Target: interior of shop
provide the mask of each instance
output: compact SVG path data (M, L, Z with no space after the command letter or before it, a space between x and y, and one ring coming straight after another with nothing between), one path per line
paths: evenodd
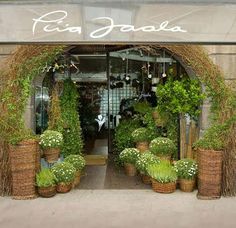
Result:
M79 95L78 110L81 125L84 144L83 151L91 165L87 166L84 175L88 176L81 180L80 188L85 189L121 188L130 189L145 188L148 186L143 185L138 178L129 179L117 168L116 159L117 152L116 137L116 130L122 121L132 119L137 115L137 104L147 103L149 107L154 108L157 103L156 91L158 84L164 84L170 77L174 80L179 80L182 78L189 78L183 66L170 54L164 49L160 48L155 54L151 54L147 46L124 46L100 45L84 46L80 46L72 46L61 56L56 61L54 67L50 66L45 66L45 77L41 85L35 88L36 133L41 134L48 126L48 111L50 107L50 99L53 88L55 84L62 84L65 79L71 79L76 86ZM180 148L180 137L179 120L177 117L175 121L176 143ZM168 129L160 125L155 128L159 133L164 136L168 133ZM180 156L178 151L176 157Z

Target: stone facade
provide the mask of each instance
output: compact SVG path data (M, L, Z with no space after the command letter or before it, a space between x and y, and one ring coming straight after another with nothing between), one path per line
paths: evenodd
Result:
M209 56L213 61L216 65L220 66L224 73L226 82L229 83L234 83L236 80L236 69L235 65L236 61L236 45L206 45L208 46L204 46L207 50L209 54ZM25 116L25 123L28 128L32 128L33 129L35 128L34 105L34 97L31 97L28 102L26 109ZM202 108L202 114L200 122L200 127L201 131L203 131L209 126L209 122L210 104L208 100L206 100L203 105ZM14 45L0 45L0 69L3 63L4 65L4 61L11 53L18 46Z

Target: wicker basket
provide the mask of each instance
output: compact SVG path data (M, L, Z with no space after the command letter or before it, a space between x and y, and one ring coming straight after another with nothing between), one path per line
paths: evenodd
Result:
M221 194L222 172L222 152L220 151L208 150L203 150L199 149L197 153L198 170L198 193L197 197L200 199L216 199L220 198Z
M38 187L38 192L40 196L47 198L54 197L52 196L56 195L57 191L56 190L56 186L51 186L49 187Z
M41 169L41 154L40 147L38 142L37 140L37 144L36 159L36 173L39 173Z
M36 140L25 140L14 146L10 145L9 147L10 151L10 164L12 176L12 198L15 199L30 199L35 198L37 197L35 185L36 165L36 156L38 145Z
M125 163L124 168L125 168L125 172L127 176L135 176L137 173L136 167L132 164L128 163Z
M157 155L161 160L170 161L171 163L171 155Z
M151 178L150 176L145 175L141 174L141 178L143 183L149 185L152 183Z
M185 179L179 179L179 184L181 191L186 192L191 192L195 189L196 183L196 179L189 180Z
M65 193L69 192L72 188L72 183L58 183L56 189L58 193Z
M156 180L152 179L152 188L155 192L162 193L173 193L176 189L176 182L164 183L157 182Z
M142 142L137 142L136 144L136 148L142 153L148 150L149 150L149 142L148 141L144 141Z
M82 171L77 171L76 174L74 181L72 185L72 188L74 188L80 184L81 172Z
M44 152L45 160L49 163L53 163L57 162L60 154L60 149L58 148L47 148L49 149L45 149Z

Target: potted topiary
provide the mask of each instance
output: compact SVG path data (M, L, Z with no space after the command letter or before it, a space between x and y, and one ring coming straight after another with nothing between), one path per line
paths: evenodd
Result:
M151 184L151 179L147 172L147 167L152 164L158 164L160 163L160 159L156 156L151 153L150 151L146 151L146 152L141 154L136 163L136 167L137 169L141 175L142 180L144 184Z
M195 149L197 149L198 176L198 193L197 197L200 199L216 199L220 198L221 194L222 170L222 165L223 155L222 151L224 147L223 138L222 134L225 132L225 125L214 125L207 129L203 137L200 139L193 145Z
M38 192L40 196L45 197L51 197L55 195L56 193L56 178L54 174L52 173L50 169L42 169L36 176L36 184L38 187Z
M174 167L177 173L177 175L179 179L180 189L185 192L192 192L194 189L196 182L196 178L198 167L196 161L192 159L185 158L178 161L174 164Z
M75 178L76 169L73 166L73 165L67 162L60 162L62 163L57 163L52 167L52 171L55 176L57 180L57 192L61 193L65 193L70 191L72 187L72 184Z
M168 138L163 137L159 137L152 140L149 146L151 152L159 157L163 160L170 160L172 155L176 150L177 149L176 146L172 140Z
M164 193L171 193L175 191L176 189L176 184L177 176L176 172L173 167L172 167L168 161L161 161L160 164L152 164L148 166L147 171L150 176L151 176L152 180L152 187L155 192Z
M119 157L121 161L122 162L124 163L125 171L128 176L135 176L137 172L135 165L140 155L140 152L135 148L126 148L120 153Z
M45 160L49 163L53 163L57 161L59 157L60 153L60 147L62 146L63 142L63 137L61 133L57 131L50 130L46 130L40 137L40 141L39 143L43 149L44 151Z
M133 131L131 135L132 135L132 138L135 143L136 143L136 147L140 152L144 152L148 150L149 148L149 139L150 135L148 129L143 127L139 128L138 128Z
M64 159L64 162L67 162L73 165L73 166L76 170L75 178L73 184L73 188L80 184L81 171L84 169L85 165L85 159L80 155L70 155Z

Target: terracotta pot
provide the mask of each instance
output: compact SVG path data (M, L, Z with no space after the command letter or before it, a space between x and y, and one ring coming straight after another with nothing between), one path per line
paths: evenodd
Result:
M148 150L149 150L149 142L148 141L144 141L142 142L137 142L136 144L136 148L142 153Z
M127 176L135 176L137 173L136 167L132 164L128 163L125 163L124 168L125 168L125 172Z
M53 163L57 162L60 154L60 149L58 148L46 148L48 149L44 149L44 153L45 159L48 163Z
M194 189L196 185L196 179L189 180L185 179L179 179L179 184L181 191L186 192L192 192Z
M45 197L47 198L52 197L55 195L56 195L56 186L51 186L47 187L38 187L38 192L40 196Z

